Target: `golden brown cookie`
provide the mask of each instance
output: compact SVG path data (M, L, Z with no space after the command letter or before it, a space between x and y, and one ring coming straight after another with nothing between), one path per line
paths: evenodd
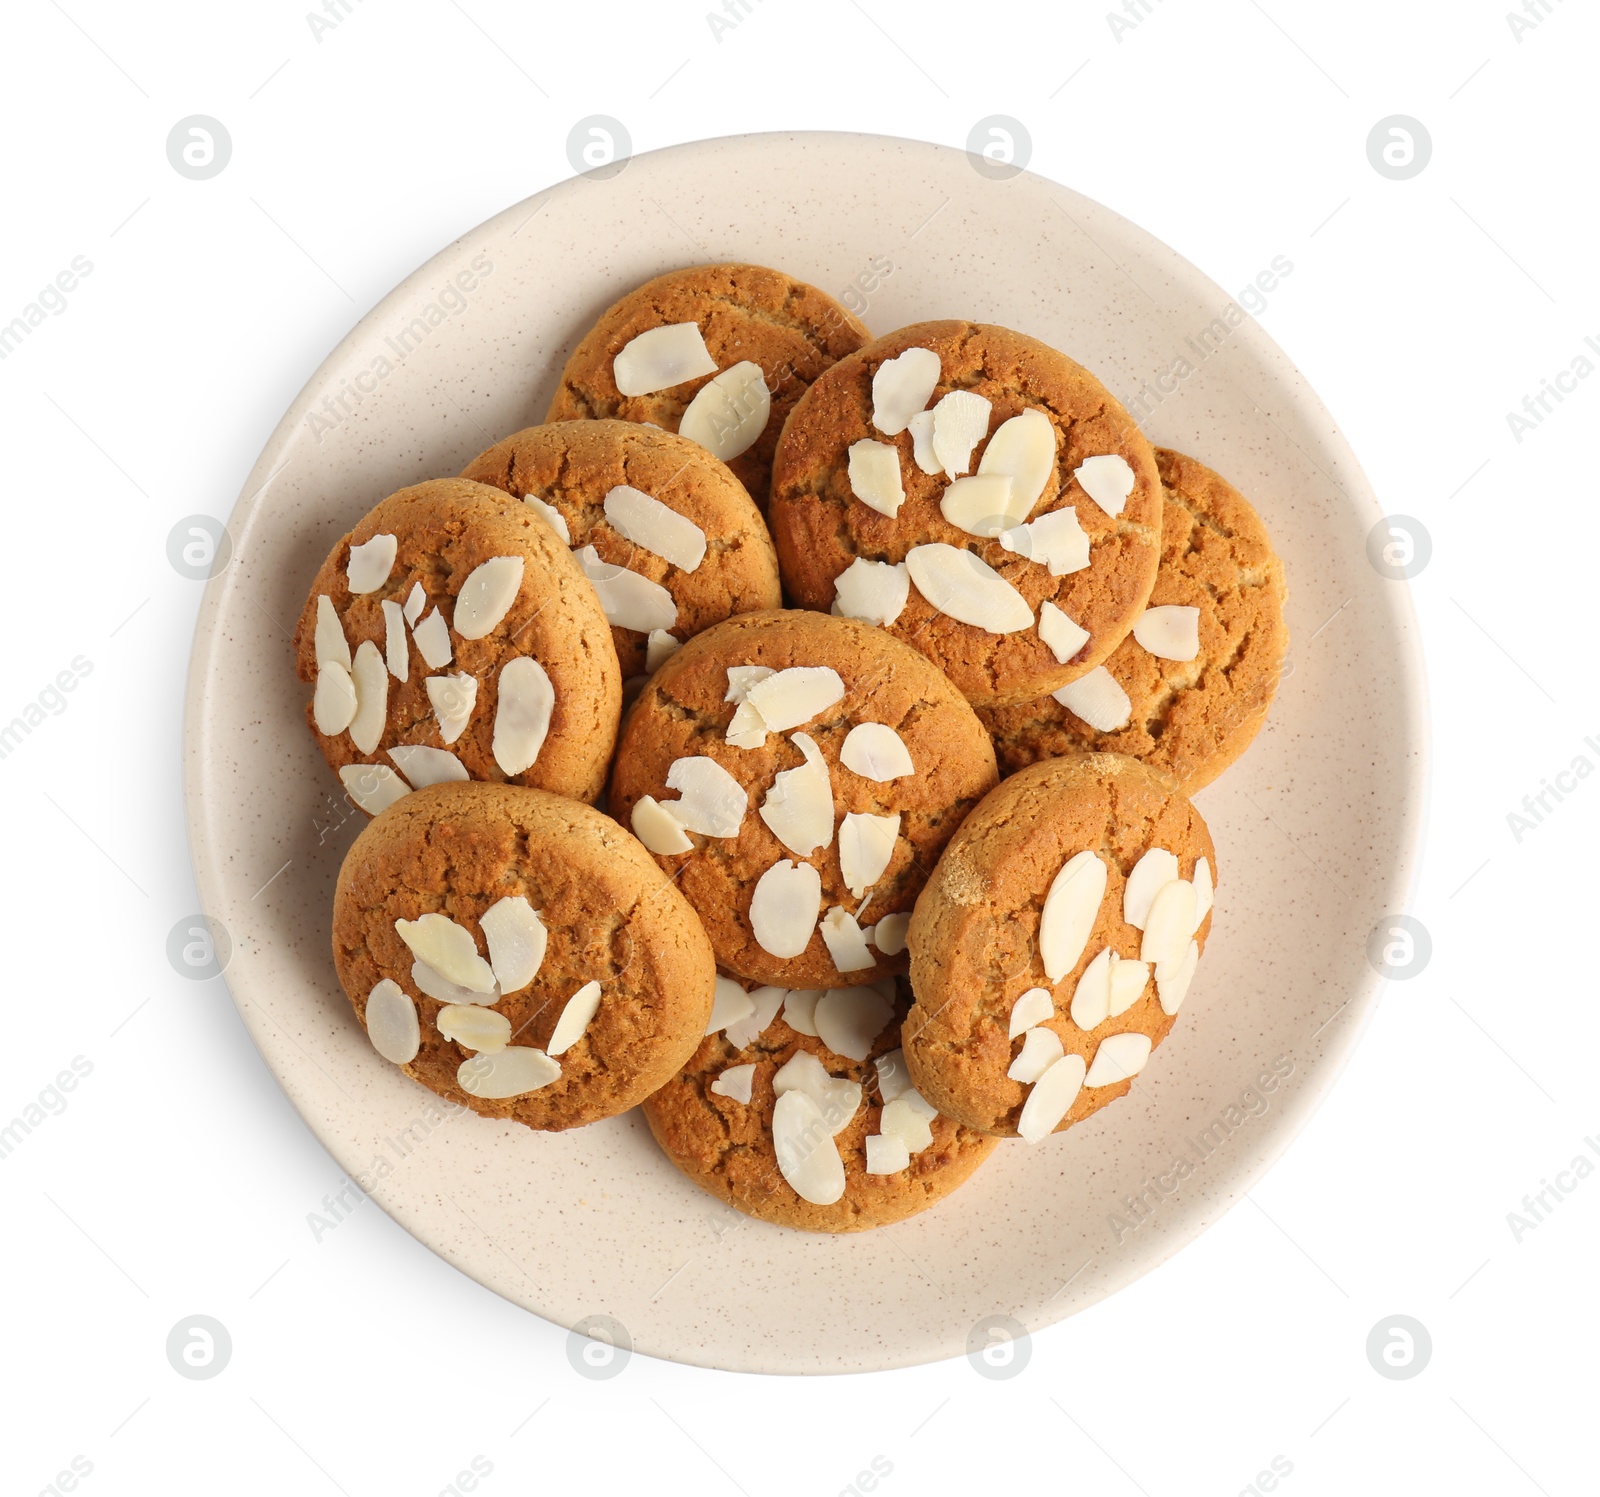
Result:
M684 640L730 615L782 605L776 558L766 526L747 492L727 467L693 441L630 421L560 421L523 430L489 448L465 466L462 477L494 486L515 497L537 499L559 517L558 533L595 583L609 618L624 680L645 673L652 655L657 662ZM619 568L648 581L649 588L619 575Z
M603 786L620 715L621 675L598 596L565 546L531 507L510 501L501 491L462 479L440 479L406 488L384 500L334 546L318 573L294 636L298 675L317 686L306 717L323 753L361 809L375 813L412 789L444 780L510 781L590 801Z
M379 1053L440 1095L482 1114L553 1132L595 1121L630 1108L670 1078L697 1048L711 1013L715 974L709 943L696 916L634 838L589 805L520 786L453 783L417 790L376 817L352 844L340 872L334 902L333 953L340 980Z
M898 1044L908 1000L891 980L874 988L795 994L760 988L750 995L757 1010L727 1031L707 1036L685 1068L645 1102L644 1112L653 1134L672 1162L697 1185L750 1216L805 1231L848 1232L889 1225L931 1207L964 1182L994 1149L998 1141L938 1115L911 1090ZM839 1053L815 1033L819 1009L828 1034L851 1053Z
M800 606L869 618L929 656L975 704L1032 700L1089 672L1111 654L1143 609L1156 575L1163 510L1154 453L1130 416L1090 372L1037 340L993 325L937 320L902 329L837 362L801 399L787 423L774 460L770 519L787 593Z
M885 632L857 622L798 610L742 614L696 636L655 672L624 723L609 794L609 811L638 834L702 918L723 970L750 981L819 989L867 982L904 970L903 927L913 903L947 838L997 778L991 747L967 702L926 659Z
M911 982L917 998L903 1031L911 1079L938 1111L987 1133L1036 1139L1077 1122L1126 1092L1151 1050L1171 1029L1209 933L1216 851L1201 816L1165 775L1122 755L1092 754L1040 762L1003 781L962 824L920 897L910 926Z
M1155 655L1130 632L1103 667L1117 690L1100 680L1078 682L1061 693L1102 722L1126 721L1122 727L1100 732L1053 695L1009 706L979 709L1006 774L1050 756L1097 751L1127 754L1172 774L1188 795L1210 783L1247 748L1266 719L1288 647L1284 575L1259 516L1239 492L1209 468L1174 450L1157 448L1163 488L1162 559L1148 608L1173 608L1190 614L1179 627L1195 629L1193 658L1182 660ZM1176 652L1188 653L1188 640Z
M759 366L764 378L767 419L753 432L762 395L733 376L722 382L731 399L723 404L713 392L702 401L690 429L715 434L724 450L717 450L760 508L765 510L773 452L785 420L804 390L837 359L865 345L870 336L862 323L829 295L781 272L746 263L696 265L658 276L618 300L602 316L569 357L546 421L615 417L678 432L686 411L710 382L747 361ZM698 327L702 351L697 359L691 337L684 367L696 370L663 387L625 394L617 382L616 357L642 334L685 323ZM634 349L633 368L625 357L623 383L630 391L653 381L638 370L659 367L647 344ZM670 360L685 353L684 348L656 348ZM729 414L751 418L736 427Z

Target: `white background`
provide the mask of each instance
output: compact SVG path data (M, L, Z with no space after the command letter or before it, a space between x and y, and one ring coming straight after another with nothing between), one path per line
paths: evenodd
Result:
M80 655L93 669L0 767L5 829L8 1038L0 1062L0 1123L23 1111L76 1055L93 1069L0 1163L5 1491L43 1493L77 1456L87 1492L443 1494L479 1456L480 1490L847 1493L877 1456L883 1492L1242 1493L1279 1457L1286 1492L1593 1492L1596 1181L1583 1179L1529 1231L1507 1217L1600 1137L1592 857L1600 784L1586 779L1517 841L1506 816L1600 737L1592 674L1593 442L1600 378L1585 381L1518 443L1505 416L1600 337L1593 278L1596 17L1577 0L1530 0L1539 23L1517 35L1497 3L1128 0L1139 23L1115 35L1101 3L954 7L895 0L729 0L737 24L717 35L697 2L524 8L503 0L328 0L338 24L317 36L299 5L13 0L4 10L5 229L0 241L0 324L81 254L94 269L0 365L7 552L0 720L10 720ZM196 906L182 830L178 724L198 587L168 566L167 532L188 514L226 515L255 456L297 388L359 315L450 238L571 171L564 144L574 121L602 112L625 122L637 151L710 135L783 128L853 128L963 145L974 122L997 112L1025 122L1035 170L1101 200L1160 236L1231 290L1282 254L1295 266L1261 317L1341 421L1388 511L1421 519L1434 553L1412 585L1427 644L1434 731L1430 840L1413 908L1434 941L1426 971L1393 987L1333 1099L1247 1201L1163 1269L1091 1311L1035 1336L1022 1374L989 1382L963 1360L872 1377L777 1381L634 1360L612 1381L585 1380L568 1363L565 1332L498 1301L409 1238L369 1202L315 1242L306 1218L342 1178L258 1061L220 981L186 982L166 960L167 932ZM169 1329L199 1312L228 1327L233 1358L211 1381L180 1379L164 1353ZM234 140L228 168L196 183L167 164L167 132L188 114L216 116ZM1389 181L1368 164L1368 130L1397 112L1427 125L1434 155L1410 181ZM1373 1325L1401 1313L1428 1327L1432 1359L1408 1381L1379 1377L1364 1350Z

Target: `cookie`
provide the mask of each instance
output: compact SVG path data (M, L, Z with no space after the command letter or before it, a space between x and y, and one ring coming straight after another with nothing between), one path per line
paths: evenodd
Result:
M835 363L801 398L784 429L775 459L769 515L787 594L803 607L867 618L923 652L977 705L1032 700L1090 672L1110 655L1141 614L1154 582L1160 550L1161 490L1153 450L1125 410L1090 372L1037 340L996 325L937 320L902 329Z
M1179 452L1157 448L1156 454L1163 485L1162 559L1145 618L1111 655L1102 670L1050 697L978 712L992 734L1003 771L1008 774L1046 757L1096 751L1123 753L1170 773L1188 795L1210 783L1246 749L1264 724L1288 646L1283 569L1258 515L1241 494L1212 470Z
M535 510L549 520L594 583L609 618L624 680L644 673L685 639L731 615L782 605L776 558L765 524L747 492L727 467L686 437L619 420L559 421L517 432L471 460L461 475L518 497L538 499Z
M855 621L796 610L746 614L724 621L685 644L652 676L624 723L608 798L609 810L650 848L703 920L723 970L748 981L821 990L866 982L904 970L903 928L929 870L960 821L996 781L992 748L970 705L926 659L885 632Z
M871 337L861 322L829 295L781 272L746 263L695 265L659 276L630 292L608 308L570 356L545 420L550 422L613 417L652 424L697 440L726 462L760 508L765 509L773 454L784 422L806 388L836 360L864 346Z
M372 815L413 789L445 780L509 781L591 801L602 788L621 713L621 675L599 598L568 550L531 506L512 502L498 489L459 478L418 483L385 499L333 547L315 578L294 639L298 675L316 688L306 716L321 750L357 804Z
M667 1081L696 1052L712 1010L715 972L710 946L696 916L636 840L591 806L541 791L505 784L450 783L421 789L382 812L359 834L341 866L334 901L333 952L339 978L378 1052L431 1090L474 1111L550 1132L624 1112Z
M905 1024L905 1048L911 1081L939 1112L986 1133L1034 1141L1084 1119L1126 1092L1151 1051L1171 1030L1209 933L1216 860L1211 838L1198 812L1162 773L1121 755L1091 754L1041 762L1003 781L962 824L918 900L909 930L910 978L917 999Z
M705 1038L686 1067L646 1101L643 1111L655 1138L675 1165L697 1185L748 1215L774 1224L811 1231L848 1232L889 1225L931 1207L968 1179L998 1141L939 1115L910 1087L900 1046L900 1027L910 1000L891 982L818 994L760 988L747 995L740 986L719 978L719 1010L738 1013L735 1023Z

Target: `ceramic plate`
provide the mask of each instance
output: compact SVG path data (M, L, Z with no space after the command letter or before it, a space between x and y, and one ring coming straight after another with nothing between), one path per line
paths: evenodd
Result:
M802 1373L884 1369L962 1354L980 1320L1002 1314L1035 1331L1111 1294L1159 1264L1233 1206L1295 1134L1342 1068L1377 998L1368 933L1406 904L1424 809L1425 716L1420 658L1406 586L1378 575L1367 553L1380 510L1338 428L1287 358L1225 292L1148 233L1067 189L1027 173L997 178L957 150L896 139L820 133L718 139L638 156L604 179L577 177L510 209L440 252L365 316L315 374L276 428L230 518L231 558L206 587L189 677L185 738L188 826L202 904L231 940L226 980L251 1035L294 1104L333 1155L405 1229L485 1286L564 1327L596 1314L619 1321L640 1352L723 1369ZM312 745L288 639L312 576L330 545L379 499L404 485L457 472L479 449L543 416L567 353L610 302L648 277L692 262L768 263L840 296L879 334L923 318L962 317L1015 327L1072 354L1140 409L1150 438L1193 454L1234 481L1260 510L1287 568L1292 657L1268 726L1242 761L1198 797L1219 851L1215 930L1178 1026L1125 1099L1037 1147L1006 1143L966 1186L925 1215L880 1232L828 1238L749 1221L688 1183L658 1152L638 1113L557 1136L470 1116L441 1122L432 1095L374 1054L337 984L327 935L336 870L361 821Z

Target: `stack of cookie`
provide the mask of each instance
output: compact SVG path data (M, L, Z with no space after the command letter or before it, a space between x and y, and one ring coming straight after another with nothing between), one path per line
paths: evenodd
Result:
M1100 381L1065 355L1017 331L962 321L922 322L874 341L856 318L818 290L761 266L715 264L659 276L613 305L571 355L545 424L506 436L463 470L389 496L336 545L316 578L295 638L312 732L354 802L373 817L347 854L334 900L333 946L339 976L377 1052L422 1084L481 1113L552 1131L594 1121L639 1105L664 1152L690 1179L748 1214L783 1225L831 1232L885 1225L931 1206L967 1178L1006 1136L1037 1143L1120 1097L1176 1021L1210 931L1217 853L1190 796L1243 752L1265 719L1285 652L1283 575L1259 519L1238 491L1190 457L1152 447Z

